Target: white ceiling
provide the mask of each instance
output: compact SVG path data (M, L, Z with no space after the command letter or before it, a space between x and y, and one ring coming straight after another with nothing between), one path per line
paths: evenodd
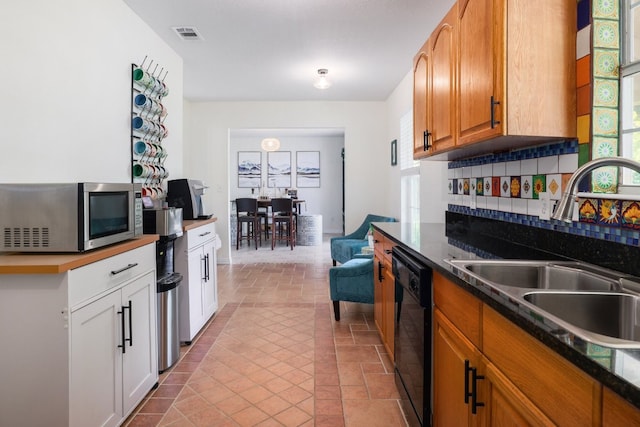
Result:
M184 97L193 101L289 101L312 100L350 101L384 101L412 67L412 58L436 25L453 4L455 0L124 0L147 24L184 59ZM319 68L327 68L333 85L324 91L314 88L312 84ZM195 27L204 40L186 41L179 38L171 27Z

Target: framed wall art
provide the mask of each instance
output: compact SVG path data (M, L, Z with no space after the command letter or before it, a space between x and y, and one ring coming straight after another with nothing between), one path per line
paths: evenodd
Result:
M299 188L320 188L320 151L298 151L296 154L296 186Z
M257 151L238 151L238 188L259 188L261 185L261 152Z
M291 152L279 151L267 152L268 180L267 187L278 188L287 188L291 187Z

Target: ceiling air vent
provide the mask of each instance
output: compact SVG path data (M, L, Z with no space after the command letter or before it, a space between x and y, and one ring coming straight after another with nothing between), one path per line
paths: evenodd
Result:
M172 27L172 28L182 40L192 41L193 40L203 40L198 31L195 27Z

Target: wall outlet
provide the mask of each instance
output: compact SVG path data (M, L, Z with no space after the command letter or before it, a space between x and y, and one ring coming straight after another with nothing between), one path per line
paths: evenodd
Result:
M539 217L542 220L550 220L551 212L553 207L551 201L549 192L539 192L539 198L541 201L541 209Z

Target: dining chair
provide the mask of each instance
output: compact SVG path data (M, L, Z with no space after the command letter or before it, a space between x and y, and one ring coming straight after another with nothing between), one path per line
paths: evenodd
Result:
M242 239L246 239L250 247L251 238L255 241L256 249L258 249L258 239L262 242L260 227L260 218L258 214L258 206L257 199L251 198L237 198L236 201L237 228L236 241L236 248L238 251ZM244 224L247 224L247 231L244 236L243 233Z
M293 210L293 204L291 198L275 198L271 200L271 217L272 221L271 240L272 251L277 240L285 240L293 251L295 244L295 226L296 222Z

